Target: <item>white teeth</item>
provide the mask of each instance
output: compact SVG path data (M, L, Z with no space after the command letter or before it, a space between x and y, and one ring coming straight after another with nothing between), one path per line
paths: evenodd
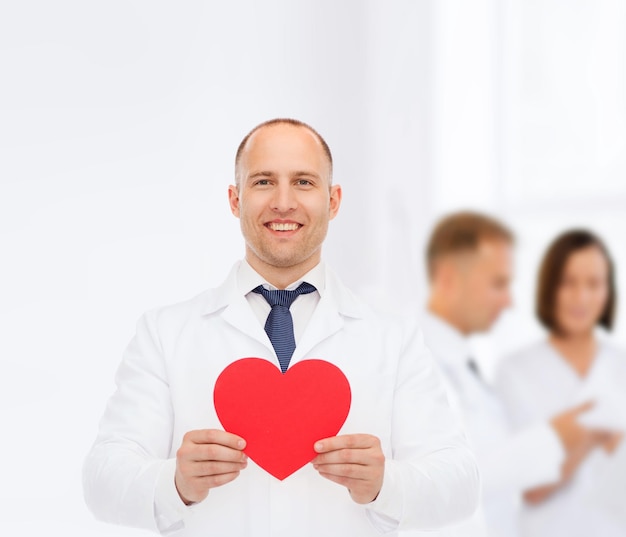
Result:
M295 223L278 223L272 222L268 224L270 228L271 229L275 231L293 231L299 228L299 224Z

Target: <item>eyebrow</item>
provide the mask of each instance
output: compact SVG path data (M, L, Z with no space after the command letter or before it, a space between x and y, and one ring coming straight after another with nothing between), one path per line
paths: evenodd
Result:
M296 171L289 175L296 177L301 177L305 176L319 179L320 176L316 173L311 171ZM251 179L259 177L272 177L276 175L274 172L268 171L257 171L247 177Z
M298 171L293 174L293 175L298 177L305 176L316 178L319 178L319 175L317 173L309 171Z
M256 172L248 176L250 179L258 177L270 177L274 176L274 173L269 171L258 171L260 172Z

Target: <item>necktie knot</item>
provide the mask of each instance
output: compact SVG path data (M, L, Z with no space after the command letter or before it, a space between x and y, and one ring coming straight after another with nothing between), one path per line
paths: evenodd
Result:
M261 294L270 305L271 307L278 306L282 306L288 309L299 295L306 294L316 291L316 289L313 285L303 282L294 290L270 290L266 289L261 285L252 290L253 292Z
M480 378L481 374L480 375L480 370L476 361L473 357L470 356L467 360L467 364L468 368L472 371L473 374Z

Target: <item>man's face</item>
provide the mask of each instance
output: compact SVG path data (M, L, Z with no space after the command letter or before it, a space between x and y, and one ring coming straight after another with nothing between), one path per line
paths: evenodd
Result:
M512 249L511 244L503 240L483 240L476 251L462 256L457 262L457 275L455 284L456 288L457 306L466 333L482 332L489 330L498 318L504 308L511 305L510 284L512 276Z
M341 199L341 190L338 185L330 186L330 164L317 138L307 128L286 124L276 124L259 129L249 139L239 164L239 186L229 186L229 200L232 213L239 219L246 246L246 259L258 271L270 268L290 268L301 267L304 273L320 262L321 246L326 235L329 221L337 214Z

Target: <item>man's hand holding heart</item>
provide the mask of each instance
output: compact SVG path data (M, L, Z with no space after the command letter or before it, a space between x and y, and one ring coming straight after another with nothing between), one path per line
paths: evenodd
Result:
M352 498L356 503L363 504L369 503L376 499L382 487L384 472L385 459L378 437L366 434L350 434L323 439L315 443L314 448L318 454L312 462L315 469L324 477L347 488Z

